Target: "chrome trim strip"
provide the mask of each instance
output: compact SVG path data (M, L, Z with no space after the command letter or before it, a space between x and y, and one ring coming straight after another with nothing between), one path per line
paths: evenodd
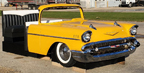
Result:
M71 50L71 52L80 53L85 53L83 51L79 51Z
M98 55L94 55L96 56L103 57L102 55L107 55L105 56L112 55L113 55L121 53L128 52L129 50L133 50L137 48L133 46L132 45L130 49L129 47L129 49L117 52L110 53ZM79 51L71 50L71 52L80 53L86 54L91 52L85 51Z
M98 55L93 55L89 52L86 53L82 51L77 51L73 50L71 51L72 53L72 57L77 61L85 63L94 62L102 61L107 60L114 59L122 57L126 57L131 54L136 50L136 47L132 46L131 45L131 49L130 47L129 49L117 52L109 53Z
M76 40L81 40L79 39L70 38L64 37L60 37L56 36L44 35L40 34L28 33L30 35L42 36L46 37L59 38L63 39Z

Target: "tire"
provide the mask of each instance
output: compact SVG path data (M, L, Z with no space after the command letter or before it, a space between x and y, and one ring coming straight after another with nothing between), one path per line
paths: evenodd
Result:
M74 65L76 62L72 57L72 56L71 52L66 44L62 43L58 43L56 49L56 57L58 62L62 65L66 67L70 67Z
M28 5L28 9L31 10L33 10L33 6L32 5Z
M28 5L28 10L32 10L31 9Z
M36 10L36 6L33 6L33 10Z
M119 7L122 7L122 5L119 5Z
M129 3L129 7L132 7L132 3Z

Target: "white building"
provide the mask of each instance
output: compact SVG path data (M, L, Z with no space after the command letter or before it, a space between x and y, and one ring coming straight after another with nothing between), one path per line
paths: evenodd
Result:
M95 8L108 7L116 7L120 5L121 4L121 0L80 0L81 6L87 8Z
M0 0L0 6L4 6L8 3L7 0Z

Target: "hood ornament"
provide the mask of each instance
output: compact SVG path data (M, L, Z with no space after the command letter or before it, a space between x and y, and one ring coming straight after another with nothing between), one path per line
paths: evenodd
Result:
M117 26L122 27L115 21L114 25Z
M95 28L91 23L89 27L95 30L97 29Z

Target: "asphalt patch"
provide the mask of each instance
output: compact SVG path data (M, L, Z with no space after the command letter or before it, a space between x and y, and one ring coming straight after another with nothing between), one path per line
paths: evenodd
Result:
M144 38L144 35L140 34L139 34L134 37L138 38Z

